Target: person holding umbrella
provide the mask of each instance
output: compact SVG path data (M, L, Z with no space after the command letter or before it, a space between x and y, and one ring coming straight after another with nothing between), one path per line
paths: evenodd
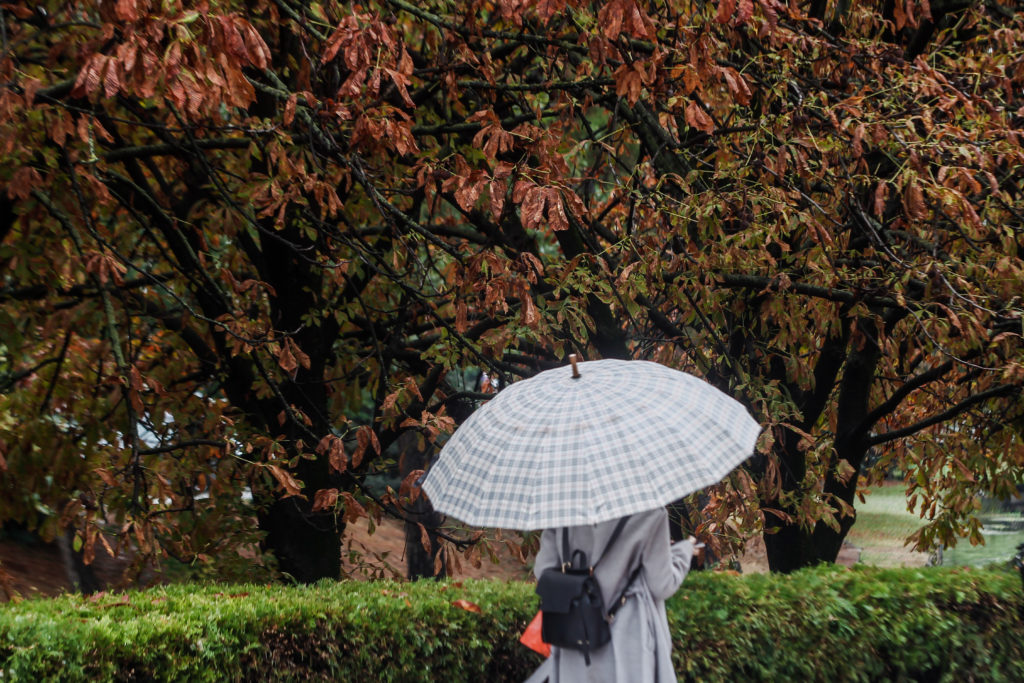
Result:
M557 647L529 681L675 681L670 655L671 643L664 603L686 576L695 545L693 537L671 546L665 505L718 481L751 455L761 428L740 403L695 376L648 361L601 360L577 363L571 355L572 368L552 369L508 386L473 414L452 436L421 484L435 509L473 526L543 531L535 571L538 577L555 566L565 573L578 554L587 557L611 620L611 643L584 653Z
M668 516L664 508L628 516L619 539L609 548L609 541L620 520L567 528L570 547L601 559L594 572L606 605L618 607L611 624L610 644L591 653L589 665L583 652L567 648L553 647L550 656L529 679L528 683L571 681L604 682L670 682L676 680L671 658L672 641L664 603L679 587L689 570L696 543L692 536L673 545L670 540ZM558 567L562 562L558 548L562 529L550 529L543 532L534 572L539 579L545 570Z

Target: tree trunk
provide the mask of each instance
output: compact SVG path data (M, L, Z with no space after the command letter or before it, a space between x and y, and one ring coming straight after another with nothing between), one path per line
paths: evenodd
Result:
M335 523L334 512L320 513L310 513L311 504L294 496L277 500L259 515L260 527L267 533L265 543L277 559L279 570L299 583L311 583L324 578L339 579L341 570L341 535L343 527Z
M447 574L443 560L439 571L435 572L435 562L440 549L440 540L435 531L443 521L444 517L435 511L426 496L420 496L406 508L405 535L405 552L408 578L413 580L421 578L442 578ZM412 471L425 468L426 464L427 452L418 447L419 436L415 431L406 431L396 439L400 450L399 469L402 480ZM423 532L425 528L428 548L423 544Z
M89 595L104 590L103 582L99 580L91 566L86 564L82 552L74 550L73 544L75 536L75 529L69 526L63 534L58 534L56 542L67 577L74 589L85 595Z
M823 493L853 506L857 480L868 449L869 425L864 421L869 412L871 386L880 356L877 344L877 326L873 319L861 318L857 320L861 343L853 345L845 359L836 407L836 422L835 455L826 474ZM770 515L766 517L764 537L769 567L772 571L787 573L814 564L835 562L844 540L855 520L855 515L844 517L837 515L838 530L820 520L811 529L800 527L795 509L777 506L793 517L792 522ZM788 430L784 439L779 445L783 490L800 493L806 470L805 454L799 447L800 435ZM854 471L845 481L840 478L838 465L844 459ZM808 420L802 427L807 431L814 420ZM816 410L815 406L807 406L804 412Z

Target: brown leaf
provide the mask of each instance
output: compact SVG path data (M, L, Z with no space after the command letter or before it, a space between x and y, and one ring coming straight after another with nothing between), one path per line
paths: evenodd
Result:
M85 533L86 538L82 552L83 552L83 561L85 565L91 565L95 557L95 543L98 532L98 528L90 526Z
M142 389L144 385L143 379L137 367L133 365L129 369L129 385L131 389L138 391Z
M103 93L106 98L112 98L120 91L120 81L117 71L117 65L114 58L108 57L105 62L103 70Z
M497 181L491 181L488 185L488 191L493 220L497 223L501 219L504 207L505 201L506 183Z
M540 319L535 303L527 291L522 298L522 308L521 321L524 326L535 329Z
M330 36L325 46L323 54L321 58L321 64L325 64L331 61L342 47L343 41L348 33L341 25Z
M624 3L619 0L613 0L603 6L598 15L598 26L603 27L604 36L610 41L615 41L621 31L625 12Z
M458 608L471 612L481 614L483 610L476 604L463 599L459 599L452 602L452 605Z
M284 110L282 120L284 126L290 126L294 118L297 100L297 95L293 92L287 99Z
M103 468L98 468L94 470L107 485L111 487L117 487L117 482L111 473L107 470Z
M415 103L411 98L406 87L412 83L410 79L404 74L398 71L392 69L384 68L385 72L389 75L403 101L409 109L415 109Z
M559 192L556 188L549 188L546 193L547 215L550 227L555 231L567 230L569 225L562 198Z
M372 429L365 425L358 428L356 433L357 443L357 449L353 454L351 460L352 467L358 467L361 463L368 447L372 445L379 456L380 450L380 445L376 435Z
M563 10L566 4L566 0L539 0L536 7L537 14L540 19L542 24L546 24L555 14Z
M460 300L456 304L455 328L458 333L463 334L469 329L468 318L468 306L465 301Z
M753 0L739 0L738 11L736 15L735 22L737 26L743 25L747 23L753 15Z
M423 491L416 483L425 471L421 469L416 469L409 472L403 480L399 489L399 497L402 498L408 497L410 503L415 501Z
M274 477L286 491L284 498L301 495L301 487L299 483L290 473L275 465L268 465L266 466Z
M520 206L522 223L524 228L528 229L538 229L543 221L546 196L544 188L534 185L527 192Z
M851 143L852 151L855 158L860 158L863 153L863 148L862 143L865 133L865 127L863 123L859 123L855 128Z
M719 0L716 17L716 22L723 24L727 24L734 14L736 9L736 0Z
M317 512L333 508L338 500L339 494L338 489L332 488L330 489L320 489L315 493L312 511Z
M366 516L366 512L362 505L357 501L351 493L347 492L343 492L339 495L343 500L344 512L342 518L347 523L354 522L361 518Z
M454 196L458 204L463 210L468 211L472 210L483 188L484 182L482 178L472 181L468 178L463 178L455 191Z
M303 368L308 369L311 367L311 361L309 356L299 348L298 344L293 339L289 338L287 342L290 346L293 354Z
M894 0L892 7L893 7L893 15L895 24L897 31L902 30L908 22L908 20L904 5L904 0Z
M84 63L77 77L73 88L71 92L71 97L91 98L97 91L100 85L100 70L104 62L105 56L101 54L94 54Z
M905 189L903 198L904 202L904 207L908 217L912 220L923 220L927 215L926 206L924 200L924 196L921 188L915 181L911 180Z
M729 89L736 101L743 105L749 104L751 97L751 92L744 78L733 68L728 67L721 70Z
M115 14L121 21L130 22L138 19L136 4L136 0L117 0L115 7Z
M696 69L688 66L683 71L683 92L688 95L700 88L703 84L700 75Z
M278 364L284 371L290 375L296 371L298 366L297 362L291 351L290 346L286 341L281 347L278 358Z
M710 135L714 130L714 125L712 120L704 110L694 101L690 101L685 110L685 119L688 125Z
M873 203L873 211L876 217L880 218L884 215L886 199L888 194L888 184L884 181L880 181L876 187L874 192Z
M319 443L315 450L320 454L326 453L328 457L329 466L336 471L340 473L345 471L347 467L347 460L344 448L344 443L342 439L332 434L327 434Z
M430 554L432 549L432 545L429 534L423 523L417 523L420 531L420 541L425 553Z
M643 85L643 80L642 75L635 67L635 65L623 64L612 74L616 84L616 94L620 97L625 97L631 106L637 103L640 97Z
M6 189L8 197L23 200L27 199L30 195L32 190L44 184L42 178L36 169L28 166L23 166L13 173L13 175L9 181Z

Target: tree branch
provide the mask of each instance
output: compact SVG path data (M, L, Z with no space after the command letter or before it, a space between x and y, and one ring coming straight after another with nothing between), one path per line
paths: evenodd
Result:
M1015 384L1003 384L967 398L944 411L924 420L900 429L884 432L869 438L867 442L869 447L875 446L902 438L911 435L931 426L942 423L964 412L970 407L996 397L1008 396L1014 393L1020 393L1021 387Z

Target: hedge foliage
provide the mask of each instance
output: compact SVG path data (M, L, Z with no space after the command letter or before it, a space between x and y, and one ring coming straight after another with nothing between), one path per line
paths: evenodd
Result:
M0 681L168 680L515 681L524 679L541 659L518 643L518 636L537 607L532 584L481 581L429 582L323 583L308 587L175 585L124 594L32 600L0 606ZM811 681L1005 681L1024 680L1024 594L1017 574L993 570L884 570L823 567L786 576L694 573L668 605L679 680L712 681L806 680Z

